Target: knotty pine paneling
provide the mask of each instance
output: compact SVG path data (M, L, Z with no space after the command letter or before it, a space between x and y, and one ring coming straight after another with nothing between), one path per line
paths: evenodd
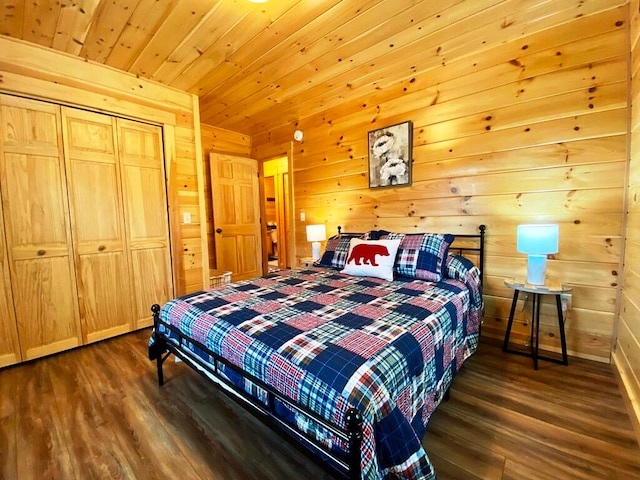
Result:
M193 258L183 258L184 243L206 242L206 232L197 225L183 225L181 212L189 210L197 220L201 216L198 195L198 172L197 163L202 152L196 147L195 139L200 137L200 119L193 119L197 114L197 99L193 96L116 70L43 48L0 36L0 64L1 76L0 91L28 96L162 125L164 130L165 158L168 182L169 211L174 272L175 294L181 294L201 289L208 276L203 266L204 259L202 247Z
M640 102L640 1L632 0L629 7L629 34L631 54L630 73L632 77L629 103L635 107L631 109L630 132L630 152L627 206L624 280L620 301L618 325L613 357L614 362L625 390L637 437L640 444L640 265L637 261L640 257L640 112L637 107Z
M203 166L203 170L202 175L204 180L206 225L208 242L207 242L209 261L209 268L216 269L215 242L215 236L213 230L213 215L212 196L210 176L210 171L209 154L213 152L227 154L250 157L251 153L251 138L250 136L203 124L201 127L201 135Z
M516 225L529 222L555 222L560 224L560 252L549 259L548 275L575 287L567 324L567 341L572 355L609 362L613 342L623 237L628 118L626 39L629 25L626 6L617 7L609 2L595 2L580 14L569 5L529 24L518 36L511 36L501 23L550 6L507 3L480 10L476 16L460 20L471 29L424 30L422 39L398 44L407 55L390 56L377 66L353 65L342 87L335 82L331 90L314 76L298 102L301 107L325 101L325 110L286 124L265 110L260 132L252 136L252 155L262 160L288 151L292 144L297 257L311 253L298 212L304 209L307 223L326 223L330 232L340 225L351 232L379 228L408 232L427 231L473 233L481 222L488 226L485 299L487 308L483 335L503 338L513 292L503 286L504 278L526 273L526 256L516 253ZM414 121L413 185L402 188L368 190L367 131L407 120ZM553 305L544 303L542 314L542 347L559 349ZM515 336L525 343L530 320L530 302L519 310ZM294 129L304 130L304 142L291 142ZM496 8L504 15L498 19L488 14ZM473 7L460 5L461 13ZM457 14L453 6L447 14Z

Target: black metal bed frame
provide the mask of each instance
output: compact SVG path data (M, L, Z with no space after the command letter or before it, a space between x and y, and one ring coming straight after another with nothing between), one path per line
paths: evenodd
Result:
M359 480L361 476L361 444L363 436L362 429L363 418L360 412L354 408L349 409L344 416L345 429L326 420L307 408L294 402L259 379L236 366L198 342L186 336L176 328L160 319L160 305L155 304L150 308L153 314L154 326L153 335L154 343L149 349L149 358L156 361L159 387L164 384L163 364L172 353L199 373L215 383L220 383L224 386L221 390L273 429L290 436L312 452L320 452L334 463L323 462L324 466L329 468L332 473L349 480ZM295 428L278 416L275 410L276 401L314 421L348 444L348 458L341 458L312 436L304 433ZM219 370L222 365L266 391L266 405L258 399L228 379ZM480 234L468 234L456 235L456 238L478 239L479 247L450 247L457 252L477 252L479 256L480 282L483 283L485 235L486 225L479 225ZM156 333L160 324L178 336L177 344ZM213 364L208 363L190 350L187 345L195 346L213 359ZM339 225L338 230L339 234L353 236L360 235L353 233L342 233ZM443 397L448 400L449 388Z

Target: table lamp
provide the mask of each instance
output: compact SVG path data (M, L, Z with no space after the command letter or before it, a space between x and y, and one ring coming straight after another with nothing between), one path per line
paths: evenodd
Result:
M314 225L306 225L306 231L307 241L312 242L312 257L314 261L318 260L320 257L321 241L324 241L326 238L326 228L324 224L318 224Z
M528 254L527 269L527 283L534 285L544 285L545 281L545 274L547 259L547 254L558 253L558 234L559 230L557 224L525 224L517 226L517 252Z

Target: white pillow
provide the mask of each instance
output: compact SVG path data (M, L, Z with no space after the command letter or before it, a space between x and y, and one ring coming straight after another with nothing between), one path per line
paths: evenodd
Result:
M364 240L353 238L350 243L347 261L344 268L341 272L347 274L355 276L368 276L380 278L391 281L393 278L393 271L396 254L401 241L400 239L384 240Z

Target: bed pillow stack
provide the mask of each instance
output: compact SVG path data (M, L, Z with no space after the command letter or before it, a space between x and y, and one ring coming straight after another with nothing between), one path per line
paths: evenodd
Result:
M354 246L365 240L369 241L398 240L399 244L393 263L393 274L400 276L421 279L428 281L441 281L446 272L445 263L448 255L449 247L456 237L450 234L423 233L417 234L391 233L386 230L369 231L363 238L336 235L328 239L324 252L320 260L315 263L316 266L344 269L351 253L350 249L353 240ZM375 275L366 275L388 278L386 272L377 271ZM349 266L344 273L356 271L355 267L361 267L354 264ZM388 257L383 260L388 261Z

